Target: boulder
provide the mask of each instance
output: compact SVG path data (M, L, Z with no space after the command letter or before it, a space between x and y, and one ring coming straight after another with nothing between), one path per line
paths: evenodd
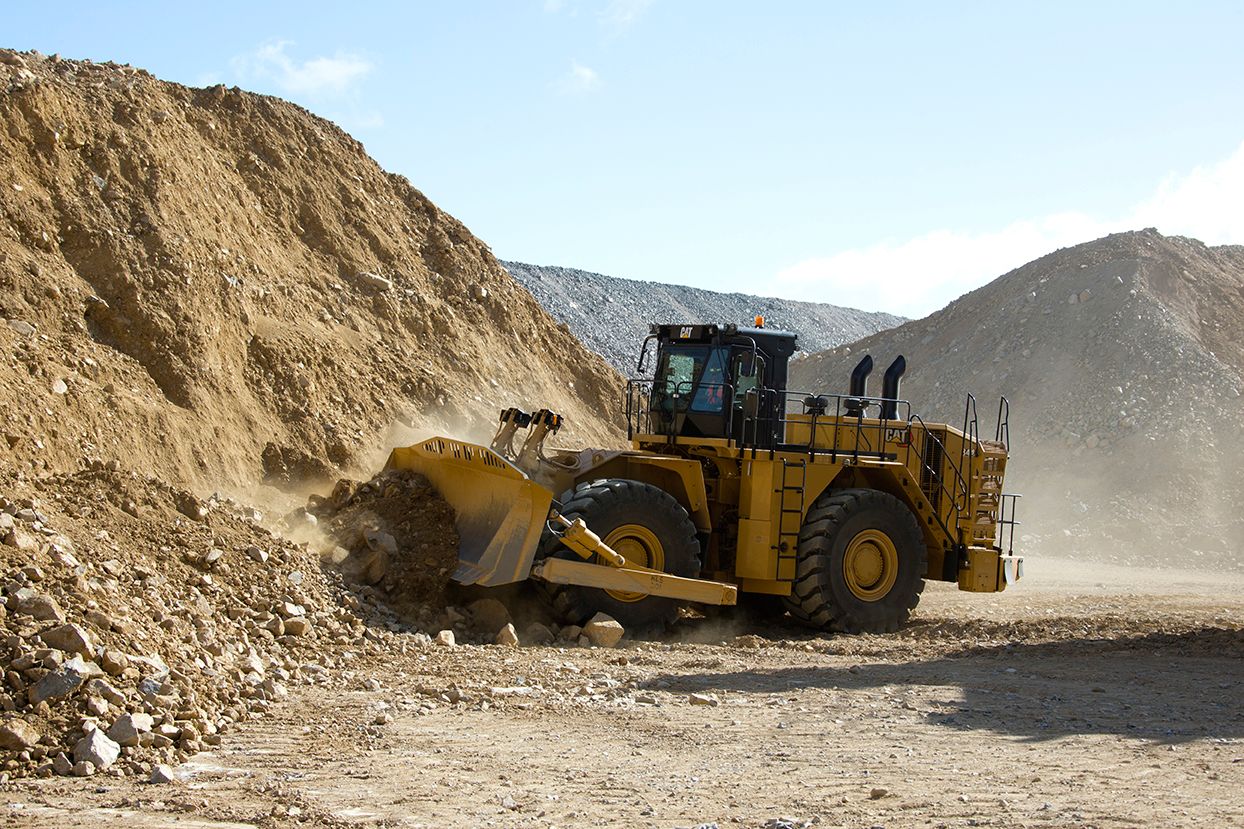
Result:
M149 714L141 713L127 713L116 720L107 732L107 737L122 746L135 746L139 744L142 734L152 731L154 724L154 720Z
M22 751L32 748L37 745L41 737L40 733L32 726L23 720L19 719L12 719L0 724L0 748L12 751Z
M26 614L40 621L49 621L61 624L65 622L64 614L55 600L45 594L40 593L30 588L21 588L11 595L7 603L7 608L15 612Z
M284 623L285 632L287 635L302 636L306 634L310 628L310 622L303 616L297 616L286 619Z
M511 615L503 603L493 598L484 598L472 602L467 608L472 628L477 632L483 634L494 633L513 621Z
M598 613L583 627L583 633L594 646L605 648L611 648L617 645L625 633L623 626L613 618L603 613Z
M555 637L552 631L546 626L538 622L534 622L525 629L522 639L530 645L547 645L552 643Z
M92 764L96 770L101 770L106 768L116 761L120 753L120 746L98 729L93 729L75 744L73 752L74 759L77 763L88 762Z
M129 662L128 658L124 652L114 649L105 649L101 656L100 665L109 675L116 676L120 675L128 666Z
M175 782L177 778L173 769L170 765L157 764L152 770L149 780L151 784L167 784Z
M76 655L55 670L50 672L29 688L28 697L31 704L37 706L40 702L58 699L69 696L90 679L102 675L102 671L92 662L87 662Z
M42 632L40 635L44 642L49 646L68 653L77 653L89 658L93 655L94 651L90 636L82 627L74 624L63 624Z
M447 630L441 630L436 636L434 640L437 645L449 647L454 647L456 644L456 638L454 632L451 630L445 629Z

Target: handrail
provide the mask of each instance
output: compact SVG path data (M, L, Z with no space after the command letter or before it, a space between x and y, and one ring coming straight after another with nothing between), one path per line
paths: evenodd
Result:
M995 441L1000 442L1009 450L1009 402L1008 398L1001 395L999 401L998 416L995 437Z
M930 467L925 461L925 446L921 445L918 453L921 469L931 472L941 492L945 493L949 498L950 507L947 511L947 521L944 522L939 512L935 509L935 517L948 536L958 539L957 527L963 513L967 508L968 487L959 467L952 463L946 464L954 474L955 481L958 485L956 489L948 489L943 481L943 476L941 472ZM918 414L911 414L909 424L919 423L924 439L932 440L939 448L941 457L947 459L948 455L943 444ZM912 443L909 439L908 451L910 457ZM952 531L951 524L957 529Z

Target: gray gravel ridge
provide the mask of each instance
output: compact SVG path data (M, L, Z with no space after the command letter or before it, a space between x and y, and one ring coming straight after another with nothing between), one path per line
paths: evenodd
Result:
M797 301L738 293L725 293L691 287L607 276L576 269L501 261L502 265L528 290L552 316L567 326L587 347L601 355L627 377L633 375L639 348L652 323L710 322L751 324L755 315L764 315L768 327L796 331L801 351L815 352L853 341L904 322L904 318L890 314L856 310L826 303Z

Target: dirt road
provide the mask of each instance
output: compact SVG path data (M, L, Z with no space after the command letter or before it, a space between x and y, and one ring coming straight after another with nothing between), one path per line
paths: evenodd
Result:
M416 649L395 661L372 665L364 652L342 686L301 686L267 718L245 724L216 749L177 769L182 782L157 786L108 777L22 781L6 788L5 826L89 827L114 823L138 827L329 826L473 827L882 826L1235 826L1244 824L1244 580L1238 576L1104 569L1047 560L1033 563L1023 585L998 596L973 596L932 584L911 626L892 636L816 637L792 628L748 629L718 620L689 621L668 642L630 644L617 650L475 647Z

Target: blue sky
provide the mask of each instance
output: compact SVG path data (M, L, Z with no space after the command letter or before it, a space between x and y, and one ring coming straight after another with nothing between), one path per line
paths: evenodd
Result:
M1150 225L1217 243L1244 241L1244 3L851 3L747 3L688 0L513 0L506 2L376 3L58 3L55 15L30 3L10 5L0 26L0 46L138 65L161 77L193 85L220 82L286 97L344 125L386 169L401 173L506 258L719 289L765 293L920 315L1042 253L1116 230Z

